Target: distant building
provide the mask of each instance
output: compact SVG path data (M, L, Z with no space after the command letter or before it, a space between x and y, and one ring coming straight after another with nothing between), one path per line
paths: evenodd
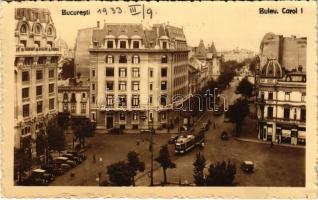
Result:
M99 28L99 23L98 21L97 27L89 28L79 29L77 35L74 50L74 55L75 73L75 77L79 72L81 75L81 79L84 81L88 81L89 75L89 63L90 65L89 56L89 45L93 43L92 42L93 30L95 30Z
M272 33L267 33L263 38L260 47L262 57L261 58L261 67L266 63L268 58L272 59L275 58L280 64L284 68L289 71L298 69L298 67L302 67L304 72L306 69L306 58L307 38L304 37L298 38L295 36L288 37L284 37L281 35L276 35Z
M190 62L194 67L200 71L200 78L199 82L200 84L200 88L202 88L209 82L207 81L215 80L218 78L221 72L221 68L222 60L221 56L218 54L213 41L211 44L211 46L205 47L203 40L200 40L198 47L196 47L192 48L191 56L190 58Z
M172 125L176 119L172 111L173 106L172 102L176 101L175 96L179 96L179 104L185 100L180 97L188 98L188 50L185 36L182 28L161 24L156 24L150 29L144 29L141 24L110 24L106 23L103 28L93 30L92 35L90 48L84 54L89 53L89 63L85 70L89 70L90 92L90 105L91 118L97 120L97 129L110 129L114 127L130 130L132 129L165 128ZM89 36L85 39L89 40Z
M70 115L74 117L79 116L88 118L90 117L89 106L89 85L85 85L80 81L75 78L71 78L73 79L67 79L69 80L64 82L66 83L58 86L58 110L61 114L61 112L66 113L70 113ZM97 119L93 119L91 120L95 120Z
M59 60L61 55L60 50L55 44L56 32L49 10L45 9L17 8L15 11L15 33L16 49L14 69L15 83L15 97L14 101L15 109L14 117L15 121L14 131L15 139L15 148L19 149L21 148L34 156L36 155L35 148L35 141L38 131L42 128L49 118L57 113L57 69Z
M276 59L268 59L264 66L261 65L259 77L257 80L258 96L257 106L258 106L258 138L265 141L270 141L279 143L294 144L300 144L304 145L306 141L306 73L300 68L296 71L291 72L284 70Z
M222 55L225 62L228 61L233 61L242 62L246 59L248 59L252 58L256 56L256 53L252 51L249 50L236 48L237 49L225 51L220 52Z

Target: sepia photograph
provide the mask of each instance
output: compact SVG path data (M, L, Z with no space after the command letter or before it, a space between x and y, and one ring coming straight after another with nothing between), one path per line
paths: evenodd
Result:
M10 107L3 141L13 141L6 146L10 159L5 161L5 166L11 166L9 176L13 188L33 188L39 186L47 191L68 186L77 186L76 191L92 186L103 189L118 187L124 195L127 185L129 190L152 188L171 188L170 194L177 188L195 192L196 188L210 189L225 188L266 188L305 189L302 198L314 193L316 157L317 112L316 37L316 10L309 8L315 4L308 2L271 2L267 3L253 2L247 3L223 2L93 2L89 4L70 2L3 4L11 21L3 32L11 41L2 43L2 50L9 64L3 66L5 73L1 76L11 76L4 84L4 108ZM270 194L259 191L259 195ZM75 195L80 193L66 192Z

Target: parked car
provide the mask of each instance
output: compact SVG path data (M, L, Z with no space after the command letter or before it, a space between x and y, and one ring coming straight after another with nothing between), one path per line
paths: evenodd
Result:
M174 144L175 142L179 137L178 135L172 135L169 140L168 143L170 144Z
M221 139L223 140L227 140L231 137L230 136L227 132L223 131L221 134Z
M69 154L63 154L62 157L64 157L68 158L68 159L73 161L77 164L80 164L82 161L83 160L79 157L75 155Z
M67 151L67 154L72 154L70 155L76 156L82 159L82 161L86 160L86 158L87 158L85 154L74 151Z
M245 161L241 164L241 168L244 172L249 173L253 173L254 171L254 163L251 161Z
M46 172L48 173L44 173L43 176L44 179L47 180L48 184L49 183L55 180L55 176L53 174Z
M55 163L57 164L65 171L69 170L71 167L75 167L76 166L75 162L74 162L70 160L66 157L58 157L55 159Z
M115 128L111 128L109 131L110 134L123 134L123 130L121 128L113 127Z
M40 169L36 169L32 170L30 178L30 184L33 185L40 186L44 185L48 185L49 182L51 182L51 178L48 178L46 170Z
M64 172L62 168L55 164L51 163L51 164L42 165L41 168L45 170L49 173L54 175L55 176L59 176L63 174Z

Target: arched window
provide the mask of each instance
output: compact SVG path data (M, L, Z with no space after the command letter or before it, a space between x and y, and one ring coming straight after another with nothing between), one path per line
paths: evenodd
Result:
M27 33L27 25L26 24L22 24L20 28L20 32L23 33Z
M64 93L63 98L63 100L68 100L68 96L67 93Z
M76 98L75 93L72 93L71 96L71 102L76 102Z
M47 31L47 35L52 35L53 33L53 31L51 27L49 27Z
M35 34L40 34L41 32L41 28L40 24L37 24L35 28Z

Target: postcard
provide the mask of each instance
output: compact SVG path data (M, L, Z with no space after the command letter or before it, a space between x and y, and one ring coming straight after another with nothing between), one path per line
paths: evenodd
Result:
M87 198L91 197L170 198L317 198L317 16L316 2L281 1L251 2L150 2L143 1L113 2L33 2L1 2L1 42L2 136L2 190L5 197L66 197Z

